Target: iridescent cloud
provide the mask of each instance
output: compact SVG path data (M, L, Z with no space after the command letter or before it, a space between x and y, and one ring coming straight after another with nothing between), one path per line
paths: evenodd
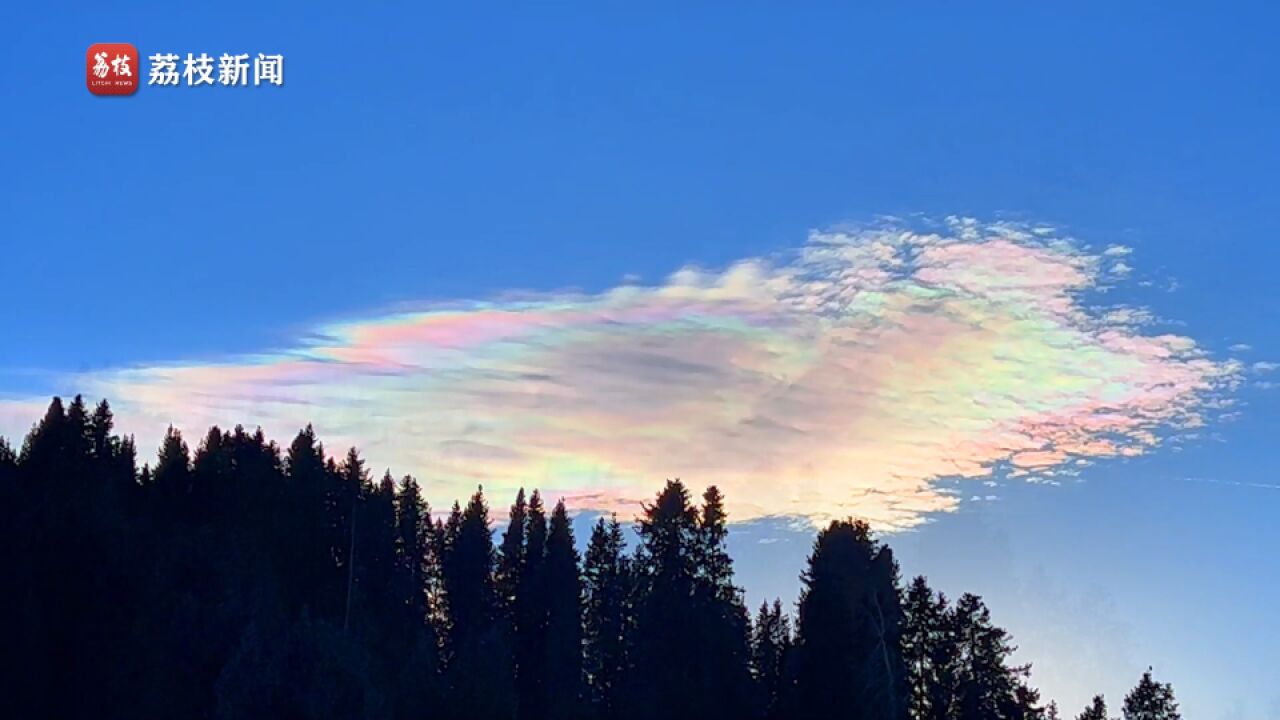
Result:
M1140 308L1092 305L1093 292L1130 274L1128 247L1093 251L1046 228L953 219L927 231L894 225L813 233L803 248L783 258L749 258L719 272L684 268L656 286L625 285L599 294L556 293L493 301L448 304L321 326L290 348L226 361L153 365L67 377L64 391L111 398L122 427L151 447L171 422L197 436L209 424L261 423L268 434L284 440L309 421L333 449L356 444L375 467L417 474L438 502L465 495L479 483L500 499L521 486L537 486L581 509L618 510L629 517L662 478L680 476L696 485L720 484L736 521L783 514L821 522L836 516L864 516L883 528L907 528L960 503L959 491L946 481L1020 477L1041 481L1101 458L1142 455L1179 430L1200 426L1225 404L1242 371L1238 363L1213 359L1186 336L1151 333L1152 316Z

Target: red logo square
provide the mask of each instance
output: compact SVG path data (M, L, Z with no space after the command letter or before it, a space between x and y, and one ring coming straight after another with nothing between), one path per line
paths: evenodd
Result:
M138 89L140 68L138 50L130 43L98 43L90 46L86 56L86 83L90 92L96 95L131 95Z

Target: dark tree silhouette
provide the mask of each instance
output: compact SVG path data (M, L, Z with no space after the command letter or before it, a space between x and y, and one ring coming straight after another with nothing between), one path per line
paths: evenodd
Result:
M779 699L785 694L788 662L792 646L792 637L789 618L784 614L780 599L771 604L762 601L752 631L752 666L764 703L765 717L774 717L780 712Z
M795 683L790 708L801 717L830 716L834 714L880 720L906 718L910 707L906 671L901 650L901 612L896 564L889 549L872 540L869 527L864 522L836 521L819 534L802 580L804 585L800 602Z
M438 572L436 529L432 523L430 506L423 496L419 485L413 477L406 475L401 480L397 490L395 504L397 537L396 552L400 584L396 594L398 603L403 606L415 624L425 624L432 615L431 604L436 592L434 579Z
M494 579L496 556L491 534L489 514L482 492L478 490L462 511L456 505L446 527L442 568L444 590L449 611L448 656L446 675L447 702L442 704L441 711L451 717L509 717L514 711L515 699L511 684L513 673L510 650L500 620L502 615Z
M954 611L959 650L956 674L957 686L953 707L958 720L976 720L992 717L1023 718L1039 716L1038 695L1024 683L1030 671L1029 666L1008 666L1008 658L1015 649L1006 631L992 624L989 611L978 596L966 593L958 601Z
M703 675L705 686L703 690L711 707L715 705L718 697L720 707L737 718L759 715L762 708L752 680L750 639L751 635L750 620L741 589L733 584L734 575L733 564L727 550L728 529L722 494L717 487L711 486L705 491L699 515L694 554L696 568L694 606L699 616L694 628L700 633L694 637L695 646L702 649L697 655L705 661L705 666L699 668Z
M635 559L638 595L634 640L630 644L633 668L628 680L627 714L642 715L647 704L678 708L690 717L721 714L733 717L752 717L760 710L750 686L747 618L732 582L732 569L723 547L725 528L718 492L708 491L706 508L711 510L706 520L690 502L688 490L679 480L669 481L652 505L646 506L639 523L640 542Z
M430 508L414 478L405 475L398 486L396 498L397 561L396 588L391 609L394 619L393 632L399 635L404 657L400 668L391 663L386 672L397 680L393 698L394 716L405 719L418 717L441 703L444 697L440 677L441 669L438 598L441 593L438 527L432 522Z
M1125 698L1123 708L1123 720L1182 720L1175 698L1172 685L1155 681L1152 676L1152 671L1149 667L1137 685Z
M286 507L291 509L278 520L284 527L280 551L290 571L286 574L289 581L286 602L294 613L306 607L310 612L332 617L337 607L330 601L340 581L334 562L335 558L329 541L326 499L331 481L325 467L324 449L318 441L312 427L308 426L297 435L288 448L285 459L286 479ZM161 470L172 463L169 473L180 483L185 476L185 446L177 432L170 427L157 469L157 484L161 483Z
M508 526L504 533L500 549L496 581L500 599L505 610L509 613L513 610L518 587L524 569L525 559L525 536L528 517L525 491L522 487L518 492L515 502L510 508Z
M621 526L615 515L607 522L601 517L593 528L584 562L585 608L584 628L585 642L585 668L592 714L603 720L617 717L617 694L620 682L628 668L627 640L632 626L632 601L633 582L630 559L625 555L625 543Z
M171 525L166 530L172 530L172 524L189 522L194 511L191 507L192 479L190 451L180 432L170 425L161 444L155 469L152 475L152 502L157 520Z
M903 651L911 697L911 716L916 720L950 720L956 685L956 662L958 658L958 642L953 616L944 595L934 593L922 575L913 580L905 595L903 633Z
M193 453L176 428L166 430L155 463L138 469L133 438L116 434L112 408L76 397L66 405L56 397L17 450L0 438L0 559L13 581L0 597L0 675L6 716L74 718L499 718L510 720L733 717L785 720L835 716L863 720L1021 720L1058 717L1029 684L1029 667L1011 665L1012 641L977 596L964 595L953 605L917 577L903 593L894 554L860 521L835 522L819 534L804 574L795 626L779 601L763 604L751 623L726 546L730 530L720 491L709 487L695 506L684 483L670 480L637 520L638 544L630 556L617 518L595 522L581 567L568 509L560 501L548 516L539 492L517 495L499 548L495 548L487 503L479 490L444 521L434 520L418 481L385 473L373 483L358 451L331 458L309 425L282 451L259 430L209 428ZM1180 720L1172 686L1154 681L1149 670L1123 703L1124 720ZM1106 708L1099 696L1079 720L1106 720Z
M577 718L583 715L584 684L583 675L582 587L579 564L572 526L563 500L557 502L550 519L544 564L545 598L547 607L546 626L546 653L543 659L545 689L544 706L527 717L538 718Z
M1089 705L1078 715L1076 720L1109 720L1105 700L1102 695L1095 695Z
M342 625L344 632L349 629L355 588L357 551L361 529L356 526L359 520L358 503L370 479L363 462L355 448L351 448L339 468L328 496L331 518L329 543L336 559L336 564L341 574L341 585L338 592Z
M542 717L546 708L546 671L548 604L545 568L547 537L548 530L545 509L539 492L535 490L531 495L525 511L524 547L513 599L514 637L517 706L521 717Z

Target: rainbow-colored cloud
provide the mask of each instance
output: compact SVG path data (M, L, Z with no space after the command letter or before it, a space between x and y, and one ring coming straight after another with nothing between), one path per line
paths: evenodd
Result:
M1203 424L1241 375L1238 363L1212 359L1186 336L1148 333L1151 317L1140 309L1092 306L1087 295L1130 274L1127 247L1094 252L1045 228L952 219L927 232L892 225L813 233L803 248L784 259L753 258L714 273L686 267L656 286L626 285L597 295L557 293L494 301L447 304L319 327L291 348L222 362L166 364L81 374L67 379L66 390L111 398L122 428L153 444L170 422L197 435L209 424L261 423L269 435L284 439L310 421L332 449L354 443L374 465L419 475L438 502L467 494L480 482L500 499L521 486L537 486L581 509L617 510L629 516L663 477L722 486L737 521L782 514L818 521L855 514L888 529L908 527L958 504L956 493L939 485L945 478L1050 477L1099 458L1144 454L1172 433ZM23 409L22 431L33 417L23 400L0 410L0 424Z

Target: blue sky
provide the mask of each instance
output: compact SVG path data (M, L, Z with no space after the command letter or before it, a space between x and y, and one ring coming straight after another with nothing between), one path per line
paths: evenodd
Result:
M1269 389L1265 363L1280 360L1280 300L1272 207L1280 184L1277 9L1256 3L1214 13L1186 6L1081 4L1069 12L1018 3L864 10L818 5L786 11L770 5L483 7L339 7L224 3L188 9L10 7L1 98L0 141L8 170L0 180L0 307L7 309L0 395L15 406L49 393L147 387L152 377L119 379L116 369L241 360L291 347L316 330L402 308L548 292L532 308L591 306L618 286L657 287L688 264L714 269L795 250L823 233L889 216L938 220L952 216L1053 227L1080 245L1054 261L1103 258L1103 247L1129 247L1124 275L1087 303L1147 308L1159 321L1134 333L1186 337L1216 363L1235 363L1234 386L1199 403L1231 402L1202 428L1128 458L1102 457L1056 485L941 479L929 488L957 486L953 507L931 493L892 539L908 574L924 572L947 592L979 591L1019 640L1043 690L1073 715L1095 690L1116 700L1148 664L1176 687L1188 717L1280 718L1274 609L1280 492L1271 454L1280 426L1280 390ZM82 85L82 55L90 43L121 41L152 52L281 52L286 58L281 88L144 88L129 98L94 98ZM792 596L809 536L756 520L733 540L749 597ZM138 408L148 422L173 410ZM196 427L205 414L171 418ZM841 241L864 243L861 229Z

